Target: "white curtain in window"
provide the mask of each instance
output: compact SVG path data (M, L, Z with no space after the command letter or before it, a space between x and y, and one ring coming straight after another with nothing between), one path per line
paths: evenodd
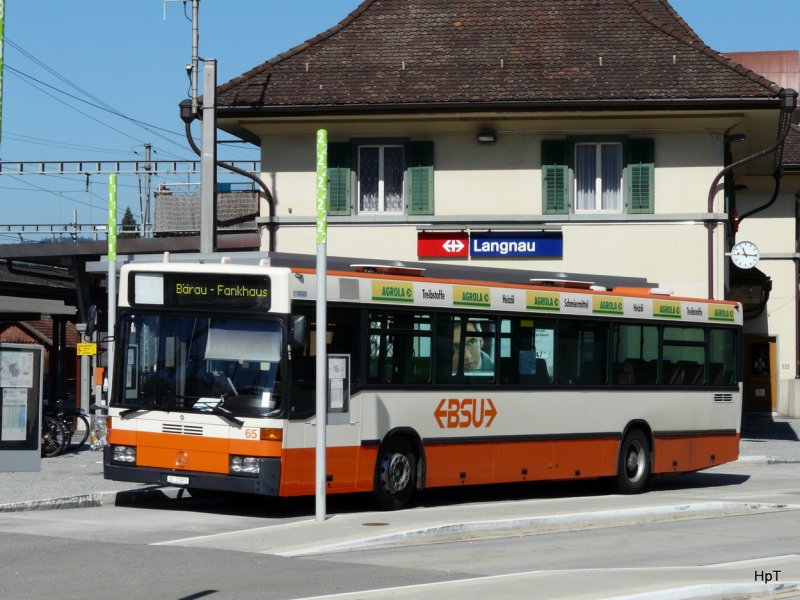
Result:
M377 147L363 147L359 149L359 212L375 212L379 210L379 184L380 180L379 169L379 155L380 149Z
M593 144L577 144L576 149L576 210L595 210L596 206L596 146Z
M621 187L622 169L622 148L621 144L605 144L601 146L601 177L602 181L601 206L601 210L618 211L622 209L622 191Z
M386 147L384 150L384 182L385 204L384 210L387 212L402 212L403 208L403 147Z

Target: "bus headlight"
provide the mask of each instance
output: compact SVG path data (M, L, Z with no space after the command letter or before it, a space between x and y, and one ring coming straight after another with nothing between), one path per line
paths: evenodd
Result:
M232 456L230 460L230 472L233 474L246 474L257 475L260 470L260 466L259 459L255 457Z
M126 463L132 464L136 462L136 448L128 446L113 446L112 460L115 462Z

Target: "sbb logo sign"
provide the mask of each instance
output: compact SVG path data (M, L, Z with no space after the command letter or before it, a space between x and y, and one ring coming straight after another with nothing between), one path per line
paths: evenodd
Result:
M434 416L440 428L454 429L459 428L486 428L490 427L498 412L490 398L467 398L461 399L451 398L449 399L442 399L434 412Z

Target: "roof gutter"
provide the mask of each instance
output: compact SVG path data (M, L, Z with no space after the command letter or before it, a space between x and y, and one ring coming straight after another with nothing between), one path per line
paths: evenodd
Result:
M649 110L774 109L779 99L774 97L762 98L689 98L644 100L640 99L620 100L565 100L543 101L509 101L484 103L470 102L437 102L364 104L284 105L260 106L247 105L231 106L219 106L217 112L218 118L251 118L275 116L329 116L339 114L395 114L399 112L409 113L486 112L508 111L517 112L543 111L548 112L574 110L606 111L611 110Z

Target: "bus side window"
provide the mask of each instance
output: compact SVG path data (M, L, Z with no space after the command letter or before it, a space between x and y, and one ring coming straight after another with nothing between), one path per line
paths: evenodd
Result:
M555 338L553 322L547 319L519 318L501 320L501 353L500 374L502 383L518 383L522 385L545 385L553 382L551 364L553 359Z
M724 369L724 363L713 362L709 364L709 384L713 386L717 386L722 385L723 381Z
M558 358L559 372L559 383L586 385L604 385L608 383L608 353L609 327L607 323L575 320L564 320L559 327L559 354Z
M659 335L657 326L626 323L620 323L612 326L611 350L612 356L612 384L625 386L630 385L655 385L657 378L657 358L659 351Z
M683 369L683 385L696 386L704 384L704 365L691 361L680 361L679 363Z
M635 383L634 369L630 363L626 362L621 363L615 362L612 366L612 380L614 384L621 385L631 385Z

